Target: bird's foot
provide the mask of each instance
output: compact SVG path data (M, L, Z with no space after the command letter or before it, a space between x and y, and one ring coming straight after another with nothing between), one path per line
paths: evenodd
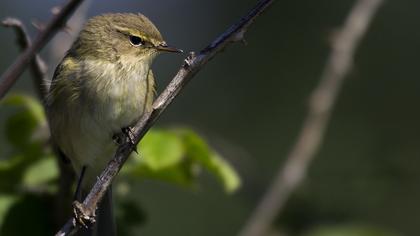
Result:
M132 127L124 127L126 128L122 128L122 133L124 133L128 139L131 144L135 145L134 138L134 134L133 130L134 131Z
M112 138L117 145L120 145L127 141L134 145L136 144L134 140L135 139L133 129L132 127L125 127L120 130L123 132L116 134L114 134ZM135 146L134 151L138 154L137 148Z
M118 134L114 134L112 137L112 139L116 145L122 145L124 142L125 138L125 134L121 133L116 133Z
M95 218L96 216L94 210L93 212L84 205L81 203L77 201L74 201L73 204L73 213L75 220L76 218L77 223L86 228L88 228L93 225L96 221Z

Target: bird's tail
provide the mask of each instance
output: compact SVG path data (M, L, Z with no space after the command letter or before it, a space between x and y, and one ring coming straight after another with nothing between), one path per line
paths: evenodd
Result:
M112 186L110 186L98 207L96 229L96 236L115 236L117 235L116 228L115 216L113 211L112 190Z

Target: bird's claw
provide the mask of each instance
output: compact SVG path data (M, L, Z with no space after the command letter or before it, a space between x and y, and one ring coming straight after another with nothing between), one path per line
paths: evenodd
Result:
M121 129L122 132L118 134L113 135L113 137L112 137L114 141L117 145L120 145L124 143L124 141L128 141L129 142L136 147L134 147L134 152L138 153L135 141L135 136L132 127L125 127Z
M131 144L135 145L134 139L134 135L133 128L131 127L124 127L126 128L122 128L122 131L128 139Z
M83 204L77 201L74 201L73 204L73 214L75 219L77 223L86 228L88 228L96 222L95 217L95 212L90 211L90 209L86 208Z

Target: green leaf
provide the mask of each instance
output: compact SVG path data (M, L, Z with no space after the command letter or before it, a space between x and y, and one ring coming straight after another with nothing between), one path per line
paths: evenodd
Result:
M23 156L19 155L16 155L9 158L2 160L4 159L0 159L0 173L3 172L5 172L11 170L20 164L25 161Z
M57 167L55 158L52 156L48 156L50 157L43 158L34 163L25 171L23 179L23 184L26 186L31 187L35 187L46 184L57 178L58 178L59 172Z
M139 149L142 157L137 159L144 162L145 166L150 170L155 171L167 168L176 164L180 162L184 156L185 152L183 144L180 138L174 134L168 131L160 130L152 130L144 137L139 145Z
M187 155L191 159L199 163L211 173L215 175L223 185L226 192L231 193L238 189L240 187L241 183L239 175L236 172L231 165L220 156L209 148L205 141L194 132L190 130L184 129L178 131L183 137L184 145L186 145Z
M6 136L10 143L17 148L34 149L34 144L38 143L38 140L34 140L33 137L34 132L41 127L46 127L46 119L42 105L38 101L33 98L29 96L19 94L15 94L7 97L0 103L1 106L9 106L18 110L6 120Z
M22 94L11 94L2 100L1 104L13 106L18 107L22 107L26 110L30 111L31 114L33 119L34 119L39 123L45 122L46 119L42 105L39 101L34 98L33 97Z
M16 191L16 185L18 185L19 184L22 177L24 171L27 165L27 161L23 155L15 155L13 156L8 158L4 160L0 160L0 188L2 191L2 193L12 193Z
M219 179L223 184L226 192L231 193L235 192L240 186L241 184L241 180L239 176L232 166L229 163L216 153L211 154L208 159L210 160L206 161L206 165L207 169L219 178Z
M20 94L13 94L0 101L0 109L9 109L10 111L3 124L5 132L6 138L9 142L9 147L5 147L7 151L0 163L0 188L5 192L11 193L16 191L16 186L22 184L22 180L26 170L34 162L46 156L48 151L44 146L46 142L46 138L35 135L39 130L47 130L46 119L42 105L35 99L29 96Z
M238 189L241 182L239 177L231 165L209 147L203 139L193 131L188 129L160 130L153 129L147 134L138 147L141 157L139 158L131 158L133 164L125 166L122 173L126 173L131 174L136 177L161 180L178 184L183 186L194 187L198 181L197 177L199 168L204 168L217 177L223 185L226 192L230 193Z
M180 185L186 187L190 187L194 186L194 182L197 175L196 169L194 165L191 161L183 161L182 163L162 169L157 170L153 169L146 165L138 165L131 173L137 177L145 179L153 179L163 181Z
M2 226L4 221L9 210L12 206L18 199L18 197L17 196L9 195L0 195L0 229Z

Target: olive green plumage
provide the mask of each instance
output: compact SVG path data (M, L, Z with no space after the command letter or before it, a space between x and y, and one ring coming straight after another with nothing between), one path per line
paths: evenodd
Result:
M47 114L49 118L52 140L71 161L76 173L80 174L83 167L87 167L83 183L84 191L88 191L98 176L115 153L117 146L113 139L114 135L120 133L121 129L133 125L143 114L151 108L154 94L154 78L150 67L156 55L164 51L177 52L178 50L167 46L157 28L144 16L140 14L106 14L90 19L83 28L78 37L61 62L57 67L52 80L49 93L46 100Z
M130 56L140 57L153 56L157 51L147 45L144 47L138 47L137 50L133 50L133 45L130 45L129 41L127 40L129 36L136 36L142 38L144 41L153 45L158 45L164 41L160 33L154 25L145 16L138 14L120 14L106 14L95 17L87 22L84 29L80 33L79 37L75 42L70 53L76 57L81 55L85 58L98 58L114 63L121 59L120 56Z
M138 120L141 115L150 108L153 99L154 89L154 78L150 67L153 60L160 51L154 46L165 45L161 35L154 25L144 16L140 14L117 14L98 15L88 21L71 48L57 68L51 83L50 91L46 102L53 140L63 152L72 162L76 172L80 173L83 166L87 166L86 177L83 182L87 189L95 181L96 177L104 168L116 149L116 145L112 139L113 135L121 132L121 128L128 127ZM141 45L135 45L130 41L133 36L141 39Z

